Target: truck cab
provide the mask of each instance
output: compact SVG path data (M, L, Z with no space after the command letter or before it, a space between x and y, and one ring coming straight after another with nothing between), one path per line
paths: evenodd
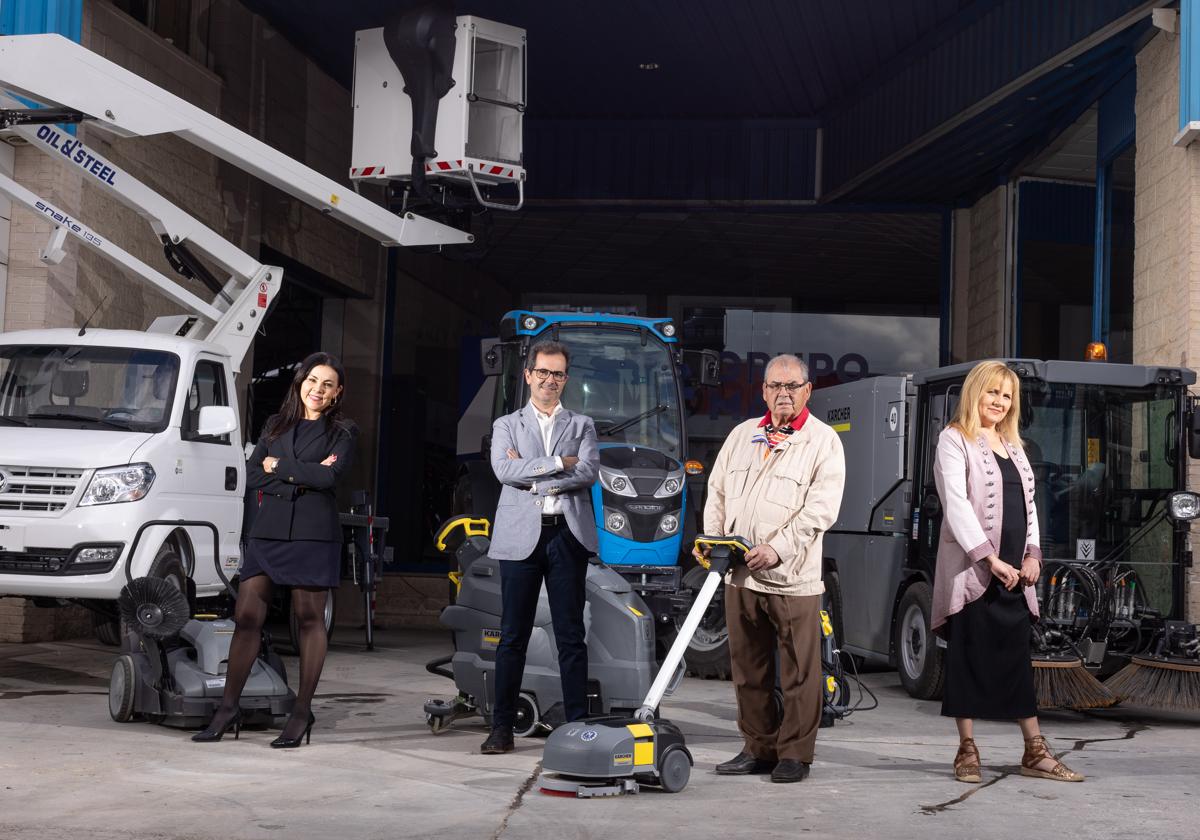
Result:
M112 601L131 576L152 575L169 579L186 591L190 581L196 596L215 595L224 589L213 563L214 551L231 575L238 567L245 466L238 426L230 359L218 346L168 335L116 330L51 329L0 333L0 582L0 592L51 600ZM210 525L175 525L172 520L199 521Z

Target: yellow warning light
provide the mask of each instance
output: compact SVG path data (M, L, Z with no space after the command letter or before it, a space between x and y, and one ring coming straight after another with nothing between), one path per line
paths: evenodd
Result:
M1107 361L1107 349L1104 343L1100 342L1092 342L1087 345L1084 356L1086 361Z
M699 460L688 460L685 464L685 472L689 475L699 475L704 473L704 465Z

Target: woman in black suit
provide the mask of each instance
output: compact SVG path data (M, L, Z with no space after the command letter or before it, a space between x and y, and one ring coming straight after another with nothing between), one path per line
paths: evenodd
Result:
M340 415L345 372L335 356L316 352L301 362L280 412L269 419L247 465L247 487L258 492L259 502L242 565L234 616L236 628L230 649L223 699L207 729L192 737L197 742L219 741L231 727L238 736L241 720L239 697L260 649L262 628L267 615L272 588L276 584L292 587L292 611L299 625L300 671L295 706L281 734L270 745L279 748L297 747L310 736L315 717L310 708L328 647L323 615L328 590L339 585L342 534L334 489L353 461L356 432L354 424Z

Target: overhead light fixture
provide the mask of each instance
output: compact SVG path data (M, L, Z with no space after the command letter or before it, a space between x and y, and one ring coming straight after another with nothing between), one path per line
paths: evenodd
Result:
M1037 101L1038 97L1034 95L1035 96L1028 96L1026 97L1026 101L1032 102Z
M1014 127L1014 123L1005 123L1002 125L1006 128L1010 128Z
M646 63L641 63L638 65L639 69L644 70L650 71L660 69L660 65L655 62L648 62Z

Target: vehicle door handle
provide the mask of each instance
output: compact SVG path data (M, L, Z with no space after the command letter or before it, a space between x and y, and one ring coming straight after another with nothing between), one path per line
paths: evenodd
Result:
M238 484L238 477L236 467L225 467L225 491L236 491Z

